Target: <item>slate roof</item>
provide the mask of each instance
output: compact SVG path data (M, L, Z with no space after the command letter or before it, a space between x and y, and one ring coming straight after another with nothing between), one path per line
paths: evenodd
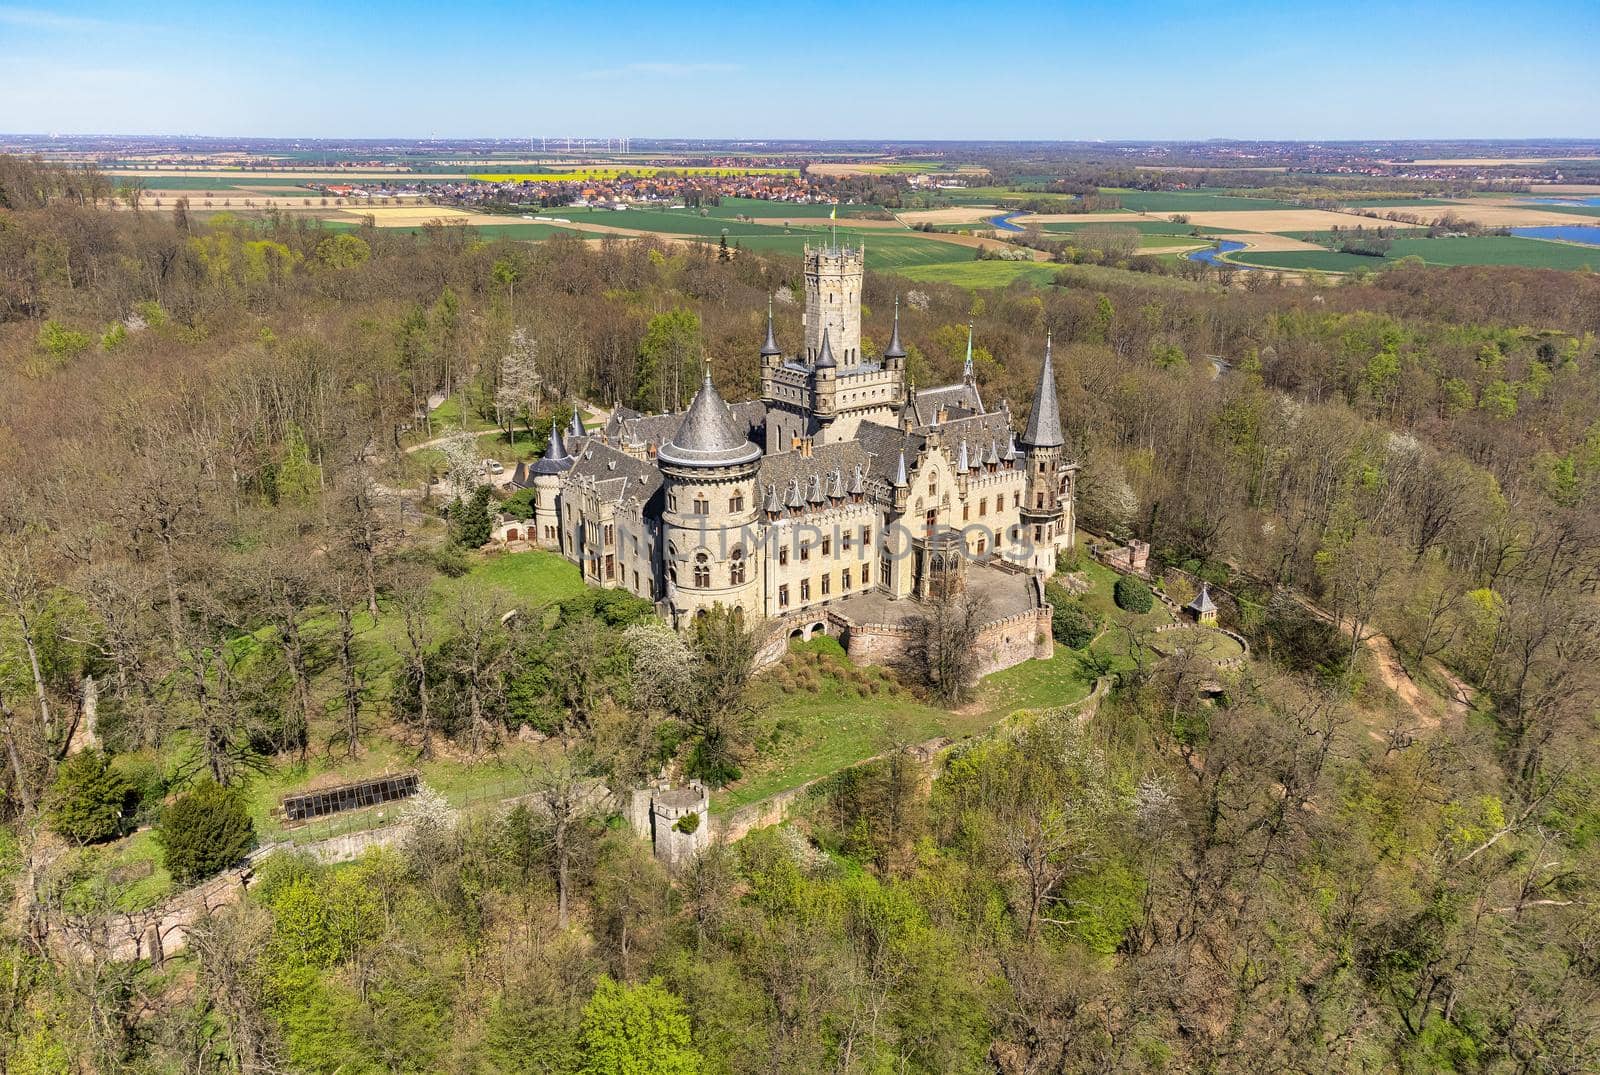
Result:
M661 487L662 479L659 469L652 461L641 460L602 443L592 437L585 440L576 455L567 479L594 483L602 499L617 502L628 500L650 501Z
M920 427L930 427L936 424L939 411L943 408L947 415L947 421L985 413L983 403L976 384L963 383L918 390L911 400L915 422Z
M761 456L761 449L750 441L715 388L708 367L701 386L670 441L659 448L658 457L664 462L680 466L711 467L752 463Z
M614 442L637 448L653 445L658 449L672 440L683 420L684 413L649 415L618 405L604 429L607 437ZM746 439L758 445L762 444L765 438L766 406L762 401L756 400L732 404L727 407L737 427L744 431Z
M1047 335L1046 350L1032 406L1022 439L1024 443L1036 447L1061 447L1064 443L1061 426L1059 406L1052 359L1050 339Z

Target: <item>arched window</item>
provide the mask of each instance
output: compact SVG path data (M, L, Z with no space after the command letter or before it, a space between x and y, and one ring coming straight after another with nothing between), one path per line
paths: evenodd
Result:
M711 584L710 577L709 556L704 552L696 553L694 565L694 587L699 588L709 588Z
M746 580L746 562L742 546L736 546L732 551L730 557L730 582L734 585L743 584Z

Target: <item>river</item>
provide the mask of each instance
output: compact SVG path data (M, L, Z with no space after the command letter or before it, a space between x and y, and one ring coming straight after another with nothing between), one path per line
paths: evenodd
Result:
M1224 267L1236 269L1247 269L1251 267L1221 260L1220 255L1226 254L1245 249L1245 244L1239 241L1231 240L1219 240L1217 247L1208 247L1193 251L1185 255L1186 259L1204 262L1216 267Z
M1527 227L1517 227L1509 229L1513 235L1537 239L1558 240L1575 243L1600 246L1600 224L1575 224L1571 225Z

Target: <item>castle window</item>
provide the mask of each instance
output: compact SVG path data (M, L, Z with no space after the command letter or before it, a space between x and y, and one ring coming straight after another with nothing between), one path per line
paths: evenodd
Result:
M800 597L802 602L808 602L811 598L810 579L802 579L800 583Z
M694 514L703 516L709 514L709 501L700 497L696 497L693 503L693 510Z
M802 542L799 547L799 560L803 562L808 561L810 557L810 544L807 542Z
M605 577L607 581L615 581L616 575L615 556L609 553L605 555Z
M987 498L981 498L979 504L979 508L978 513L980 518L986 516L988 503Z
M831 555L831 538L826 536L822 538L821 545L821 554L825 557Z
M787 545L779 545L778 552L778 562L780 566L788 565L789 559L789 549Z
M861 583L864 587L870 584L870 563L863 563L861 566Z
M746 580L746 562L742 547L735 547L732 551L730 559L730 582L734 585L743 584Z
M709 559L705 552L696 553L694 571L694 586L698 588L707 588L711 585Z
M778 594L778 604L780 608L787 608L790 602L789 587L787 584L779 585Z
M851 570L847 568L842 570L841 577L841 591L848 591L851 586Z
M872 544L872 527L863 525L861 541L864 549L870 549Z
M831 591L831 573L825 573L821 578L821 594L825 596L829 595Z
M614 542L614 528L613 524L605 524L604 529L604 535L603 544L610 547Z
M1013 508L1020 508L1020 492L1013 492Z
M963 506L962 517L963 522L969 521L970 515L970 506L964 502Z
M841 537L841 552L849 552L852 546L852 534L846 530Z
M729 499L729 513L737 513L743 511L744 507L744 498L742 493L737 493Z

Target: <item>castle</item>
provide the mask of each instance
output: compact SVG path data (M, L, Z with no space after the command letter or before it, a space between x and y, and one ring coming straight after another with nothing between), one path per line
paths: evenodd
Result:
M1049 342L1028 417L1018 435L1008 407L987 408L973 372L970 330L964 375L957 384L921 389L908 384L897 302L893 333L881 356L864 355L860 346L864 249L833 244L805 250L804 347L787 356L777 343L769 304L767 340L760 351L761 399L728 405L706 372L695 398L683 413L647 415L618 406L600 430L586 430L576 409L565 431L557 424L543 459L516 467L513 484L536 491L527 540L578 562L588 583L621 588L656 602L676 625L717 604L778 628L774 638L828 631L864 660L889 659L907 635L905 624L930 601L972 590L986 601L985 672L1049 652L1049 614L1040 583L1054 571L1057 554L1074 543L1076 463L1065 453Z

